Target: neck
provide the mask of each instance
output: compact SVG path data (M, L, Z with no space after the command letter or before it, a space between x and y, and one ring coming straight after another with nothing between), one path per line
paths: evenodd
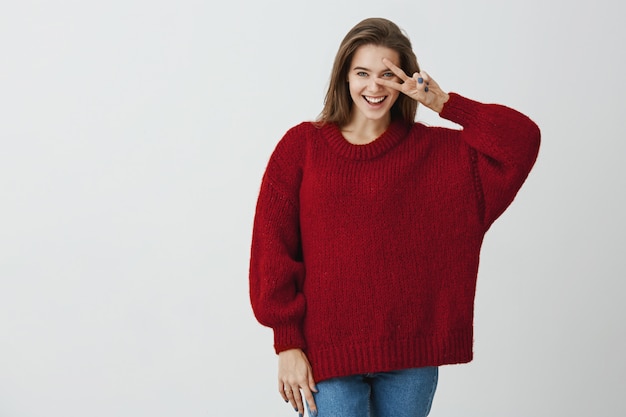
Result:
M373 142L387 130L391 121L391 116L389 113L386 117L374 120L353 115L348 123L341 128L341 131L346 140L354 144L365 144Z

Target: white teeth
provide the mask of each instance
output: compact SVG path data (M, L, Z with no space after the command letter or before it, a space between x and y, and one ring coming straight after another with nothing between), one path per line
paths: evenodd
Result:
M381 102L385 99L385 96L381 97L372 97L364 96L367 101L374 104L377 104Z

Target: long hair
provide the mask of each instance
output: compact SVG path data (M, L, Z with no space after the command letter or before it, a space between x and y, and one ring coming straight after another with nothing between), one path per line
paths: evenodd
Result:
M410 76L420 71L416 56L412 49L411 43L408 37L395 23L383 18L369 18L360 22L348 32L341 43L335 58L330 78L329 87L325 97L323 109L318 118L318 124L335 123L340 126L346 125L349 121L352 106L352 102L347 81L347 74L355 52L360 46L367 45L383 46L396 51L400 57L400 67ZM391 109L392 119L400 118L410 123L414 122L417 109L417 102L401 93Z

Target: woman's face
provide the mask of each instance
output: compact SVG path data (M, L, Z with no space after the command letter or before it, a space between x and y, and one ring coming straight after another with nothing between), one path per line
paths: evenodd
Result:
M399 78L383 64L383 58L387 58L395 64L400 67L400 57L396 51L386 47L368 44L361 46L356 50L348 71L349 91L354 104L352 108L351 119L360 118L375 121L389 120L391 108L400 94L397 90L381 86L374 81L378 79L394 80L400 82Z

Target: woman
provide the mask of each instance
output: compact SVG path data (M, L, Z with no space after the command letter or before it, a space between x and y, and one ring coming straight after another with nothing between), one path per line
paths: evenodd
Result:
M290 129L276 146L263 177L255 215L250 264L250 292L252 307L259 322L272 328L279 360L279 393L302 416L307 405L312 416L337 416L418 417L429 413L437 383L438 366L469 362L472 358L474 297L480 249L485 232L510 204L535 163L540 141L540 130L529 118L505 106L479 103L454 93L446 93L427 73L420 70L408 38L393 22L380 18L362 20L343 39L335 60L325 104L317 123L305 122ZM414 122L418 102L461 126L462 130L433 127Z

